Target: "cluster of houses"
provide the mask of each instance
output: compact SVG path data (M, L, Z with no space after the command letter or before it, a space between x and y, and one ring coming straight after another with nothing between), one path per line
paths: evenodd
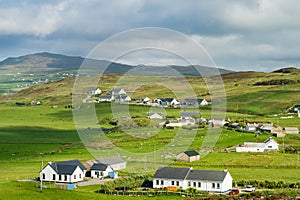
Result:
M226 192L232 189L232 178L230 174L227 170L222 171L204 170L193 170L193 168L183 168L161 167L156 170L156 171L153 177L153 189L166 189L171 191L175 191L179 189L183 189L194 188L199 191L216 192ZM99 179L103 179L104 177L117 178L116 171L126 168L126 162L116 155L115 157L105 158L94 161L89 161L85 164L91 165L89 169L78 160L74 160L58 162L53 163L49 162L40 172L40 177L41 181L54 182L61 184L72 184L84 181L88 170L89 171L91 178ZM177 156L177 159L182 159L189 162L195 161L200 158L199 154L193 150L189 150L182 153Z
M131 98L123 88L113 88L108 95L102 95L101 96L102 92L99 88L91 88L87 93L88 97L98 96L98 102L108 102L127 103L133 101L138 104L146 105L151 106L155 106L160 107L158 106L169 107L191 106L199 107L197 106L205 106L211 103L209 102L211 101L204 100L206 99L188 98L184 99L180 101L174 98L159 98L151 99L147 97L131 99Z
M118 170L126 169L126 163L121 157L117 156L112 156L114 157L103 158L93 161L89 161L83 164L78 160L74 160L58 162L53 162L55 163L49 162L40 172L40 179L43 181L55 182L64 183L76 183L84 180L89 170L90 174L90 178L95 178L102 179L106 177L114 178L118 178Z

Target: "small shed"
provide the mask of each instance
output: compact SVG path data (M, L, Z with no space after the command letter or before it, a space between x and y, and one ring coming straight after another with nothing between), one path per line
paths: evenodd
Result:
M176 156L176 160L180 161L189 162L193 162L199 160L200 160L200 156L198 152L194 150L188 150L186 151L185 151L181 153Z

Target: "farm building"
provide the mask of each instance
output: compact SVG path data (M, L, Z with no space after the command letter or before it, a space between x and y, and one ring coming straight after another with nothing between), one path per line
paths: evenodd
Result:
M298 134L299 133L299 129L296 127L285 127L284 130L286 134Z
M122 88L115 88L111 90L110 93L111 95L115 96L119 96L126 95L126 93L124 89Z
M236 147L236 152L256 152L273 151L277 151L279 150L279 146L277 142L271 137L270 138L263 142L263 143L246 142L245 141L243 145L239 146Z
M109 176L109 173L112 172L113 172L113 170L110 166L110 165L105 164L101 163L94 163L92 167L90 168L91 172L91 177L94 178L101 178L99 179Z
M191 162L195 161L200 160L200 156L199 153L194 150L189 150L185 151L181 153L176 156L176 160L180 161Z
M40 179L44 181L58 182L69 183L75 183L83 180L85 176L86 170L85 166L79 161L77 160L72 160L68 161L58 162L54 163L50 162L40 171Z
M114 99L114 96L110 95L101 95L98 97L98 101L101 102L109 102L114 101L115 97Z
M110 167L114 170L118 170L125 169L126 167L126 161L125 161L119 156L117 155L112 157L102 158L98 159L98 162L101 163L105 164L110 165Z
M194 170L191 168L179 168L163 167L158 169L155 173L153 177L153 188L159 188L161 189L166 188L169 190L186 189L190 187L200 191L215 192L226 192L232 189L232 178L230 174L227 170L222 171L204 170Z
M147 118L152 119L164 119L164 117L162 113L148 113L147 116Z

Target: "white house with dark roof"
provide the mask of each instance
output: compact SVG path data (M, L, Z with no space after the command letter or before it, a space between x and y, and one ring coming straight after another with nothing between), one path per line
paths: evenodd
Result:
M109 173L112 172L113 172L113 170L111 166L107 164L99 163L94 163L90 169L91 171L91 177L94 178L101 178L99 179L109 176Z
M114 96L110 95L101 95L98 97L98 101L101 102L110 102L115 100Z
M190 98L186 98L182 100L182 105L191 106L205 106L209 104L205 99Z
M125 95L123 96L118 96L115 98L115 102L123 103L128 102L132 101L131 100L131 98L129 96Z
M171 106L175 107L181 104L180 103L180 102L174 98L157 98L156 100L155 98L155 103L156 101L159 105L164 106Z
M194 150L188 150L180 153L176 156L176 160L180 161L189 162L193 162L199 160L200 160L200 156L198 152Z
M116 96L121 96L126 95L126 91L122 88L113 88L110 92L111 95Z
M110 167L114 170L118 170L125 169L126 167L126 161L125 161L119 156L117 155L112 157L102 158L98 159L98 162L101 163L105 164L110 165Z
M270 137L262 143L248 142L244 142L244 144L236 147L236 152L257 152L274 151L278 151L279 149L279 145L275 140Z
M49 162L40 172L40 179L44 181L56 182L69 183L75 183L83 180L85 176L86 170L85 166L78 160L68 160L70 161L56 162L55 163Z
M90 88L92 89L88 90L87 94L90 95L95 95L100 94L103 92L98 88Z
M153 177L153 188L159 188L161 189L166 188L169 190L183 189L194 188L199 191L216 192L226 192L232 189L232 178L230 174L227 170L222 171L206 170L194 170L191 168L179 168L163 167L158 169L155 173Z
M183 119L193 119L200 118L200 112L184 112L186 111L180 113L180 118Z

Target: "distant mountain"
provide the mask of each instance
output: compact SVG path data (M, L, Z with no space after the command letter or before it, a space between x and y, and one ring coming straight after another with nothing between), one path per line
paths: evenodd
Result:
M103 68L109 65L109 67L105 70L104 74L118 74L131 73L136 75L140 73L140 74L155 75L175 75L170 68L174 69L182 75L187 76L212 75L216 75L216 69L208 67L196 66L201 73L201 74L192 66L164 66L158 67L142 65L135 66L118 63L111 62L104 60L86 59L82 57L76 56L69 56L57 54L48 53L47 51L42 53L31 54L27 55L18 57L11 57L4 60L0 63L0 73L14 73L18 72L23 73L29 73L52 72L59 72L70 71L79 69L83 62L90 67L88 69L94 70ZM233 72L228 70L222 69L218 69L221 74ZM139 70L132 70L138 66Z

